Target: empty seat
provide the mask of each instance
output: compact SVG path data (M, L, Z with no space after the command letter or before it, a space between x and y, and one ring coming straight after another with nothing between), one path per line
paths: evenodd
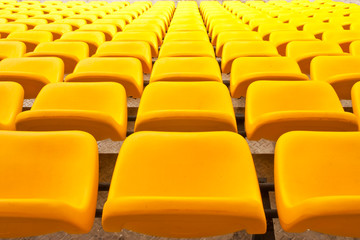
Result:
M147 42L139 41L130 41L128 42L106 42L99 46L96 53L93 57L132 57L136 58L140 60L142 65L142 70L145 73L151 73L152 69L152 61L151 48Z
M345 112L334 89L328 83L317 81L258 81L251 84L248 88L246 96L245 115L245 128L248 140L258 140L262 138L275 141L283 134L290 131L300 130L323 131L358 131L357 120L355 115L351 113Z
M349 47L352 42L358 40L360 40L360 31L345 30L343 31L324 31L322 39L325 41L335 42L339 44L343 51L348 53L349 51Z
M106 42L107 41L111 41L114 36L117 32L117 28L115 25L107 24L103 24L96 23L92 24L88 24L80 26L79 31L87 31L96 32L100 32L104 33Z
M344 30L342 26L339 24L332 23L316 22L311 22L304 24L303 29L303 30L312 33L316 38L321 39L324 32L330 30L338 31L342 31Z
M61 59L64 63L64 74L72 73L76 65L79 61L89 56L89 48L87 44L83 42L45 42L47 43L42 43L37 46L33 52L26 54L27 57L57 57Z
M25 98L35 98L44 85L51 83L58 82L63 82L64 70L64 65L61 59L52 57L47 57L45 58L7 58L0 62L0 81L11 81L19 83L24 88L25 94L24 93Z
M127 108L126 93L124 87L118 83L110 82L96 83L54 83L46 85L40 92L35 100L31 110L20 113L16 120L16 129L22 131L50 131L79 130L89 132L98 140L110 138L115 141L124 140L126 136L127 124Z
M150 83L158 81L175 81L179 82L196 81L213 81L222 82L221 71L218 63L215 58L205 57L167 57L156 60L153 70L150 78Z
M117 29L118 32L123 31L126 25L126 22L124 20L120 19L99 19L95 21L94 24L106 24L115 25Z
M352 55L356 56L360 56L360 41L355 41L351 43L349 49L349 50L351 54Z
M310 74L310 64L313 58L317 56L328 56L345 55L338 43L333 42L315 41L293 41L288 44L286 50L286 56L290 57L296 60L300 67L302 72L306 74Z
M275 46L269 42L265 41L232 41L225 44L223 48L221 67L223 73L229 73L231 69L232 62L239 57L270 57L279 56L278 52Z
M73 73L68 75L65 79L66 82L117 82L123 85L125 89L128 96L132 96L136 98L140 98L143 90L143 78L141 62L135 58L130 58L122 57L124 58L114 57L111 58L107 57L93 57L81 60L77 65Z
M53 40L59 39L64 33L72 31L72 27L70 24L66 24L62 23L62 24L53 23L51 24L40 24L34 27L34 30L42 31L46 31L51 32L53 36Z
M163 34L161 27L157 25L153 24L137 24L134 23L127 25L124 30L124 32L152 32L156 34L159 47L162 44Z
M360 57L352 56L318 56L320 57L315 57L311 63L311 79L317 81L324 81L330 83L337 93L340 99L351 99L351 88L356 82L360 80Z
M215 58L214 50L213 47L209 41L176 41L172 42L168 42L162 45L162 46L159 53L159 58L166 57L210 57Z
M145 89L140 102L137 118L135 124L135 131L232 131L237 132L236 120L230 96L227 88L223 83L209 81L207 82L155 82L148 85Z
M82 19L71 19L67 18L65 19L61 19L54 22L54 23L61 24L69 24L73 27L72 28L73 31L79 29L81 26L86 24L86 20Z
M43 19L34 19L28 18L30 19L20 19L15 21L14 23L19 24L24 24L26 25L28 30L30 30L34 28L36 26L42 24L47 24L47 20Z
M118 33L114 36L113 41L142 41L146 42L150 45L152 54L152 57L157 57L158 55L158 43L157 38L155 33L151 32L121 32L119 33Z
M138 132L127 138L121 148L114 172L107 201L104 206L102 222L104 230L118 232L123 228L155 236L189 238L219 235L233 232L244 229L249 233L264 233L266 229L266 222L254 165L249 148L245 140L240 135L229 132L203 132L199 133L157 132Z
M1 38L6 38L10 33L15 32L22 32L27 30L28 29L26 24L20 23L13 23L11 24L7 23L3 23L5 24L0 24L0 30Z
M90 24L97 20L99 18L96 15L92 14L86 14L80 13L82 14L71 16L72 17L68 17L68 19L82 19L86 21L88 25L89 24Z
M0 130L15 130L15 121L16 117L22 110L24 95L24 91L22 87L18 83L12 82L0 82L0 100L1 104L0 111Z
M247 31L251 29L245 24L237 23L239 24L229 24L223 23L225 24L218 24L214 26L211 37L211 43L214 45L216 45L218 35L223 32L232 31L230 32L237 31Z
M261 36L257 33L252 31L225 31L227 32L222 32L218 35L216 45L216 54L217 58L222 56L223 47L227 42L234 41L262 41L262 40Z
M50 42L53 40L53 36L50 32L46 31L39 31L29 30L31 31L18 32L14 32L10 33L6 39L6 40L15 41L20 41L24 43L25 43L27 52L32 52L38 44L45 42Z
M359 209L360 203L359 180L358 176L360 167L359 157L360 141L360 132L304 132L300 131L287 133L280 137L276 145L275 154L275 193L280 223L283 229L288 232L302 232L310 230L327 234L354 237L360 237L360 231L358 227L360 222Z
M287 81L296 80L308 80L308 77L302 73L296 61L290 58L286 57L241 57L236 59L235 59L232 65L230 79L230 87L231 97L236 98L245 97L247 89L250 84L255 81L262 80L283 80Z
M83 42L89 45L89 56L91 56L96 53L97 49L101 44L105 42L105 37L104 33L95 31L94 32L88 31L77 31L73 32L68 32L62 35L62 37L56 41L63 42Z
M192 31L180 32L175 31L177 32L171 32L167 34L166 35L164 39L164 43L174 41L209 41L209 38L206 32L200 31Z
M0 60L2 60L6 58L13 58L22 57L26 52L26 46L23 42L13 41L0 41Z
M28 237L62 231L74 234L87 233L91 230L94 221L97 198L98 182L98 158L97 143L91 135L83 132L38 132L0 131L0 138L1 147L0 154L0 173L2 177L0 200L0 238Z
M48 21L50 23L55 22L55 21L63 19L62 15L54 14L44 14L42 15L38 15L34 17L31 18L36 19L44 19Z
M269 38L270 34L279 31L297 31L297 29L294 25L290 24L282 23L263 23L259 25L258 32L263 38L265 40L269 40Z
M314 35L308 32L304 31L277 31L270 34L269 41L275 45L280 55L285 56L286 54L286 48L288 44L292 41L315 41L317 40Z

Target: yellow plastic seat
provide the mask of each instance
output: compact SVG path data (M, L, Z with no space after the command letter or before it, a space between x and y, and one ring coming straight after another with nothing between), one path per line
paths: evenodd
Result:
M288 44L286 50L286 56L290 57L296 60L300 67L302 72L306 74L310 74L310 64L313 58L317 56L333 56L346 55L342 50L339 44L333 42L317 41L293 41Z
M259 25L258 29L258 33L262 36L264 40L269 40L269 38L270 34L279 31L297 31L297 29L294 25L290 24L282 23L263 23Z
M211 37L211 42L214 46L216 44L218 35L223 32L232 31L230 32L237 31L247 31L251 29L245 24L237 23L239 24L229 24L223 23L225 24L218 24L214 26Z
M50 42L53 40L53 36L51 32L45 31L39 31L29 30L31 31L17 32L13 32L8 35L6 39L6 40L13 41L19 41L23 42L26 46L26 51L28 52L32 52L38 44L45 42Z
M322 36L325 31L333 30L336 31L342 31L344 30L342 26L339 24L332 23L314 22L310 22L305 24L304 23L303 30L312 33L316 38L321 39L322 39Z
M24 95L24 91L22 87L18 83L12 82L0 82L0 101L2 105L0 109L0 130L15 130L15 121L16 117L22 110Z
M152 24L139 24L131 23L125 27L124 32L155 32L157 39L159 47L162 43L163 36L162 31L160 26Z
M22 131L52 131L79 130L91 133L97 140L103 140L109 138L115 141L121 141L125 139L127 126L127 104L126 93L124 87L118 83L110 82L85 83L54 83L46 85L40 92L35 100L31 110L20 113L17 117L16 122L16 129Z
M25 98L35 98L44 85L51 83L58 82L63 82L64 70L64 65L60 58L48 57L46 58L9 58L5 59L0 62L0 81L11 81L19 83L24 89L25 95L24 93Z
M101 45L98 49L96 53L93 57L129 57L136 58L141 61L142 67L142 71L145 73L151 73L152 69L152 61L151 48L147 42L139 41L138 42L134 41L128 42L106 42Z
M101 32L105 34L105 41L111 41L114 36L117 32L117 29L115 25L108 24L104 24L94 23L93 24L89 24L83 25L80 27L78 31L84 31L97 32Z
M156 18L143 18L139 17L141 18L135 19L132 23L132 25L141 24L150 25L154 25L160 27L162 34L162 36L165 36L166 32L168 27L167 22L162 19Z
M172 32L181 31L202 31L206 32L206 29L204 25L202 24L172 24L168 29L168 33Z
M298 30L303 30L304 25L308 23L323 23L319 20L317 20L313 18L304 16L300 16L292 18L289 21L289 23L297 27ZM321 39L321 36L317 38ZM312 33L315 35L313 31ZM315 30L315 25L314 28Z
M128 15L119 15L112 14L108 15L106 15L106 16L102 18L104 19L113 19L122 20L126 22L126 24L128 24L132 22L132 17Z
M250 151L245 140L237 134L229 132L203 132L199 133L157 132L138 132L127 138L123 144L115 167L108 198L104 206L102 224L105 231L119 232L122 228L154 236L189 238L219 235L233 232L244 229L250 233L264 233L266 229L266 222L254 166ZM138 173L145 177L140 179ZM217 161L220 157L223 161Z
M61 59L64 63L64 74L72 73L76 65L79 61L89 56L89 48L87 44L83 42L45 42L47 43L42 43L37 46L34 51L25 55L27 57L57 57Z
M213 47L209 41L176 41L172 42L168 42L162 45L162 46L159 53L159 58L166 57L210 57L215 58L214 50Z
M1 182L0 207L0 238L28 237L62 231L74 234L87 233L91 230L94 220L97 200L98 180L98 154L96 142L92 136L83 132L38 132L0 131L1 150L0 173L4 178Z
M227 42L234 41L262 41L262 40L261 36L257 33L252 31L225 31L227 32L222 32L218 35L216 45L216 54L217 58L222 56L223 47Z
M152 56L153 57L157 57L158 55L158 43L157 38L155 33L151 32L120 32L115 35L112 41L119 41L123 42L134 41L142 41L146 42L150 45Z
M286 54L286 50L287 44L291 42L292 41L315 41L317 40L314 35L308 32L304 31L277 31L270 34L269 41L275 45L280 55L285 56Z
M293 59L286 57L241 57L234 60L232 65L230 79L230 92L232 97L235 98L246 97L246 92L249 85L253 82L261 80L289 81L296 80L308 80L307 75L303 74L300 69L297 63Z
M27 25L22 23L13 23L11 24L7 23L3 23L5 24L0 24L0 30L1 38L6 38L10 33L15 32L22 32L27 30Z
M315 57L311 63L311 79L315 81L324 81L330 83L337 93L340 99L351 99L351 89L355 83L359 81L360 75L360 57L350 56L318 56L320 57Z
M50 23L52 23L58 20L59 20L63 19L62 15L52 14L46 14L42 15L38 15L34 17L31 18L36 19L43 19L47 20Z
M248 88L246 96L245 113L245 128L248 140L258 140L262 138L275 141L283 134L290 131L306 130L307 131L358 131L357 119L355 115L351 113L345 112L336 93L329 83L318 81L258 81L251 84Z
M115 25L117 29L117 32L123 31L125 29L126 23L124 20L120 19L99 19L95 21L94 20L94 24L106 24Z
M6 58L15 58L22 57L26 52L26 46L23 42L13 41L0 41L0 60L2 60Z
M27 26L27 30L31 30L32 29L36 26L42 24L47 24L47 20L43 19L34 19L31 18L27 19L20 19L15 21L14 23L17 24L25 24Z
M208 36L205 32L201 31L187 31L183 32L177 31L167 33L164 39L164 43L174 41L209 41L209 37Z
M77 65L73 73L68 75L65 79L65 82L116 82L121 84L125 88L127 96L131 96L136 98L140 98L143 90L143 77L141 64L139 60L134 58L118 57L92 57L80 61Z
M227 87L222 83L210 81L201 82L155 82L148 85L145 89L141 99L135 125L135 132L140 131L209 131L230 131L237 132L236 120L230 96Z
M87 24L90 24L97 20L99 18L96 15L92 14L78 14L80 15L75 15L68 18L69 19L81 19L85 20Z
M360 145L360 132L306 132L300 131L287 133L280 137L276 145L275 154L275 193L280 223L283 229L288 232L303 232L309 229L318 232L334 235L353 237L360 237L359 225L360 219L359 213L360 199L358 171L360 164L358 160Z
M7 22L12 22L17 20L20 19L26 19L29 17L25 14L16 13L12 13L10 14L2 14L1 17L6 19L9 21Z
M221 71L218 62L214 58L206 57L166 57L157 60L154 65L153 71L152 71L150 79L150 83L160 81L188 82L191 81L199 82L204 81L213 81L222 82Z
M71 19L67 18L65 19L61 19L54 22L54 23L61 24L70 24L72 26L72 30L74 31L78 29L83 25L87 24L86 21L87 20L81 19Z
M89 47L89 56L91 56L96 53L97 49L101 44L105 42L105 34L101 32L95 31L77 31L73 32L68 32L62 35L62 37L56 41L63 42L82 42L86 43Z
M351 54L352 55L356 56L360 56L360 41L355 41L351 43L349 49L349 50Z
M63 24L54 23L50 24L40 24L34 27L34 30L41 31L46 31L51 32L53 36L53 40L59 39L64 33L73 31L72 30L72 26L69 24Z
M329 41L338 43L343 50L343 51L348 53L349 51L349 47L352 42L358 40L360 40L360 31L344 30L342 31L324 31L322 39L325 41Z
M275 46L269 42L265 41L230 41L225 44L223 48L222 57L221 67L223 73L228 73L231 71L231 67L232 63L236 58L241 57L270 57L279 56L278 52Z

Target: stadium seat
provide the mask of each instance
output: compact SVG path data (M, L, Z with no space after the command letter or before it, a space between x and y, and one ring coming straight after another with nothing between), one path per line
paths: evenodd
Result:
M140 131L226 131L230 131L237 132L236 120L230 96L227 88L223 83L209 81L207 82L155 82L148 85L145 89L141 99L135 125L135 132Z
M117 32L123 31L126 25L126 22L124 20L120 19L99 19L95 21L94 24L106 24L115 25L117 28Z
M206 29L203 23L199 24L195 24L194 23L190 24L172 24L168 29L168 33L172 32L181 31L202 31L206 32Z
M93 57L132 57L136 58L140 60L142 65L142 70L145 73L151 73L152 69L152 60L151 49L148 43L143 41L116 42L112 41L113 42L106 42L100 45L96 53Z
M276 145L275 154L275 193L280 223L284 231L297 233L309 230L327 234L360 238L359 224L360 220L359 211L359 183L358 172L360 165L358 160L360 145L360 132L311 132L299 131L287 133L280 137Z
M9 58L5 59L0 62L0 81L10 81L19 83L24 89L24 97L27 99L36 97L43 86L50 83L59 82L63 82L64 70L64 65L61 59L52 57L47 57L45 58Z
M328 83L317 81L258 81L253 83L249 86L246 94L245 115L245 128L248 140L258 140L262 138L275 141L283 134L290 131L302 130L317 131L358 131L357 119L355 115L351 113L345 112L334 89Z
M346 55L338 44L334 42L314 41L293 41L288 44L286 50L286 56L295 59L298 63L302 72L306 74L310 74L310 64L313 58L317 56L337 56Z
M65 19L61 19L54 22L54 23L59 24L70 24L72 26L72 30L74 31L80 28L81 26L86 24L86 20L82 19L71 19L67 18Z
M225 24L218 24L214 26L211 37L211 43L214 45L216 45L218 35L221 33L229 31L233 32L234 31L248 31L251 29L247 26L249 25L239 23L237 24L229 24L223 23Z
M91 229L94 221L97 198L98 180L98 158L97 143L91 135L83 132L35 132L1 131L0 136L1 149L0 154L0 173L2 177L0 201L0 238L28 237L62 231L74 234L88 233Z
M34 17L31 18L34 19L44 19L48 21L48 23L52 23L58 20L59 20L63 19L62 15L52 14L45 14L41 15L38 15Z
M87 44L83 42L45 42L47 43L42 43L37 46L34 51L25 55L25 56L30 57L57 57L61 59L64 63L64 74L72 73L77 63L81 60L88 57L89 53L89 48Z
M352 55L356 56L360 56L360 41L355 41L351 43L349 49L349 50L351 54Z
M113 14L107 15L104 17L102 18L105 19L114 19L121 20L125 21L126 24L128 24L132 22L133 18L129 15L120 15L117 13L118 14Z
M342 26L339 24L330 23L318 22L310 22L305 24L304 23L303 30L310 33L311 33L317 38L321 40L324 32L330 30L338 31L342 31L344 30Z
M29 17L25 14L13 13L9 14L3 14L2 13L1 18L3 18L7 19L8 22L12 22L17 20L20 19L26 19Z
M112 41L119 41L123 42L134 41L142 41L146 42L150 45L151 49L152 57L157 57L158 55L158 43L157 38L155 33L151 32L120 32L115 35Z
M92 24L88 24L80 26L79 30L77 31L81 31L100 32L104 33L105 37L105 41L111 41L114 36L117 32L117 27L114 25L108 24L104 24L94 23Z
M63 42L83 42L89 45L89 56L91 56L96 53L97 49L101 44L105 42L105 34L101 32L95 31L93 32L89 31L77 31L73 32L68 32L62 35L62 37L56 41Z
M10 33L15 32L19 32L26 31L28 29L26 24L20 23L13 23L11 24L7 23L3 23L5 24L0 24L0 30L1 38L6 38Z
M262 39L260 35L256 32L250 31L225 31L227 32L222 32L218 35L216 45L216 54L217 58L222 56L223 47L227 42L234 41L262 41Z
M183 32L177 31L167 33L164 39L164 43L175 41L209 41L209 38L206 32L200 31L187 31Z
M279 31L297 31L297 29L294 25L286 23L261 23L258 28L258 32L263 38L263 40L269 40L269 38L270 34Z
M31 30L32 29L36 26L42 24L47 24L47 20L43 19L33 19L30 18L26 19L20 19L15 21L14 23L17 24L25 24L27 26L27 30ZM3 36L2 33L1 35Z
M65 23L60 24L56 23L51 23L53 24L40 24L34 27L34 30L42 31L46 31L51 32L53 36L53 40L56 40L60 38L64 33L73 31L72 30L72 26L69 24L63 24Z
M141 63L138 59L134 58L118 57L93 57L81 60L77 65L73 73L68 75L65 79L65 82L116 82L122 84L126 91L127 96L131 96L136 98L140 98L143 90L143 77Z
M28 31L18 32L14 32L10 33L7 37L6 40L13 41L19 41L25 43L26 47L26 52L30 52L34 51L34 50L38 44L45 42L50 42L53 40L53 36L51 32L45 31L37 31L32 30Z
M16 117L22 110L24 95L24 91L22 87L18 83L12 82L0 82L0 101L2 105L0 108L0 130L15 130L15 121Z
M159 58L168 57L210 57L215 58L214 50L213 47L209 41L175 41L171 42L168 42L162 45L162 46L159 53Z
M267 41L230 41L225 44L223 48L222 57L221 67L223 73L229 73L231 69L232 62L239 57L272 57L279 56L277 49L274 45Z
M23 42L13 41L0 41L0 60L2 60L6 58L15 58L22 57L26 52L26 46Z
M359 116L360 118L360 85L357 83L355 83L352 88L351 91L352 106L354 114L358 117L358 121L360 125ZM360 127L359 128L360 130Z
M221 71L218 62L214 58L206 57L167 57L156 60L153 70L150 78L150 83L160 81L167 81L184 82L193 81L197 82L204 81L213 81L222 82Z
M337 93L340 99L351 99L351 89L354 84L360 80L360 57L352 56L318 56L320 57L315 57L311 63L311 79L317 81L324 81L330 83Z
M126 93L124 87L118 83L110 82L85 83L54 83L46 85L40 92L35 100L31 110L20 113L17 117L16 122L16 129L20 131L52 131L79 130L91 133L97 140L103 140L109 138L115 141L121 141L125 139L127 127L127 106Z
M161 27L159 25L151 24L139 24L131 23L125 27L124 32L152 32L156 34L159 47L162 44L163 34Z
M352 42L358 40L360 40L360 31L344 30L342 31L325 31L323 34L323 38L322 36L323 41L326 41L338 43L344 52L349 53L349 47Z
M264 233L266 229L266 222L256 174L250 150L244 138L237 134L230 132L203 132L199 133L157 132L138 132L127 138L121 148L114 172L107 201L104 206L102 224L105 231L118 232L123 228L154 236L185 238L203 237L226 234L245 229L248 233Z
M286 57L241 57L234 60L232 65L230 79L230 92L232 97L235 98L246 97L246 92L248 87L252 82L260 80L282 80L286 81L299 80L308 80L307 75L303 74L300 69L297 63L293 59Z
M90 24L97 20L99 18L96 15L92 14L78 14L80 15L75 15L67 18L70 19L81 19L85 20L87 24Z
M286 50L287 44L291 42L292 41L315 41L317 40L314 35L305 31L277 31L270 34L269 41L274 44L277 48L278 51L281 56L285 56L286 54Z

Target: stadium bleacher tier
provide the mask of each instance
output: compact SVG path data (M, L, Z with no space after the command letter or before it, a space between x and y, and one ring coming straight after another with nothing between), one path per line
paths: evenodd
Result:
M221 3L217 1L133 1L30 1L0 0L0 176L0 238L29 237L50 234L48 239L56 239L58 232L66 232L69 240L75 234L87 234L98 220L97 239L103 231L119 232L125 229L157 237L200 238L213 236L231 234L244 230L244 239L276 239L286 239L282 234L297 233L290 239L303 239L301 232L316 231L327 235L307 235L308 239L342 239L346 237L360 237L360 132L360 6L356 4L324 0L225 1ZM261 174L258 151L253 149L254 144L261 147L264 142L272 145L271 167L265 166L270 183ZM98 148L109 142L116 166L101 168L101 159L109 157ZM102 202L97 204L98 192L108 192ZM113 179L100 182L104 170ZM280 223L277 236L274 230L277 217ZM268 194L275 191L275 199Z

